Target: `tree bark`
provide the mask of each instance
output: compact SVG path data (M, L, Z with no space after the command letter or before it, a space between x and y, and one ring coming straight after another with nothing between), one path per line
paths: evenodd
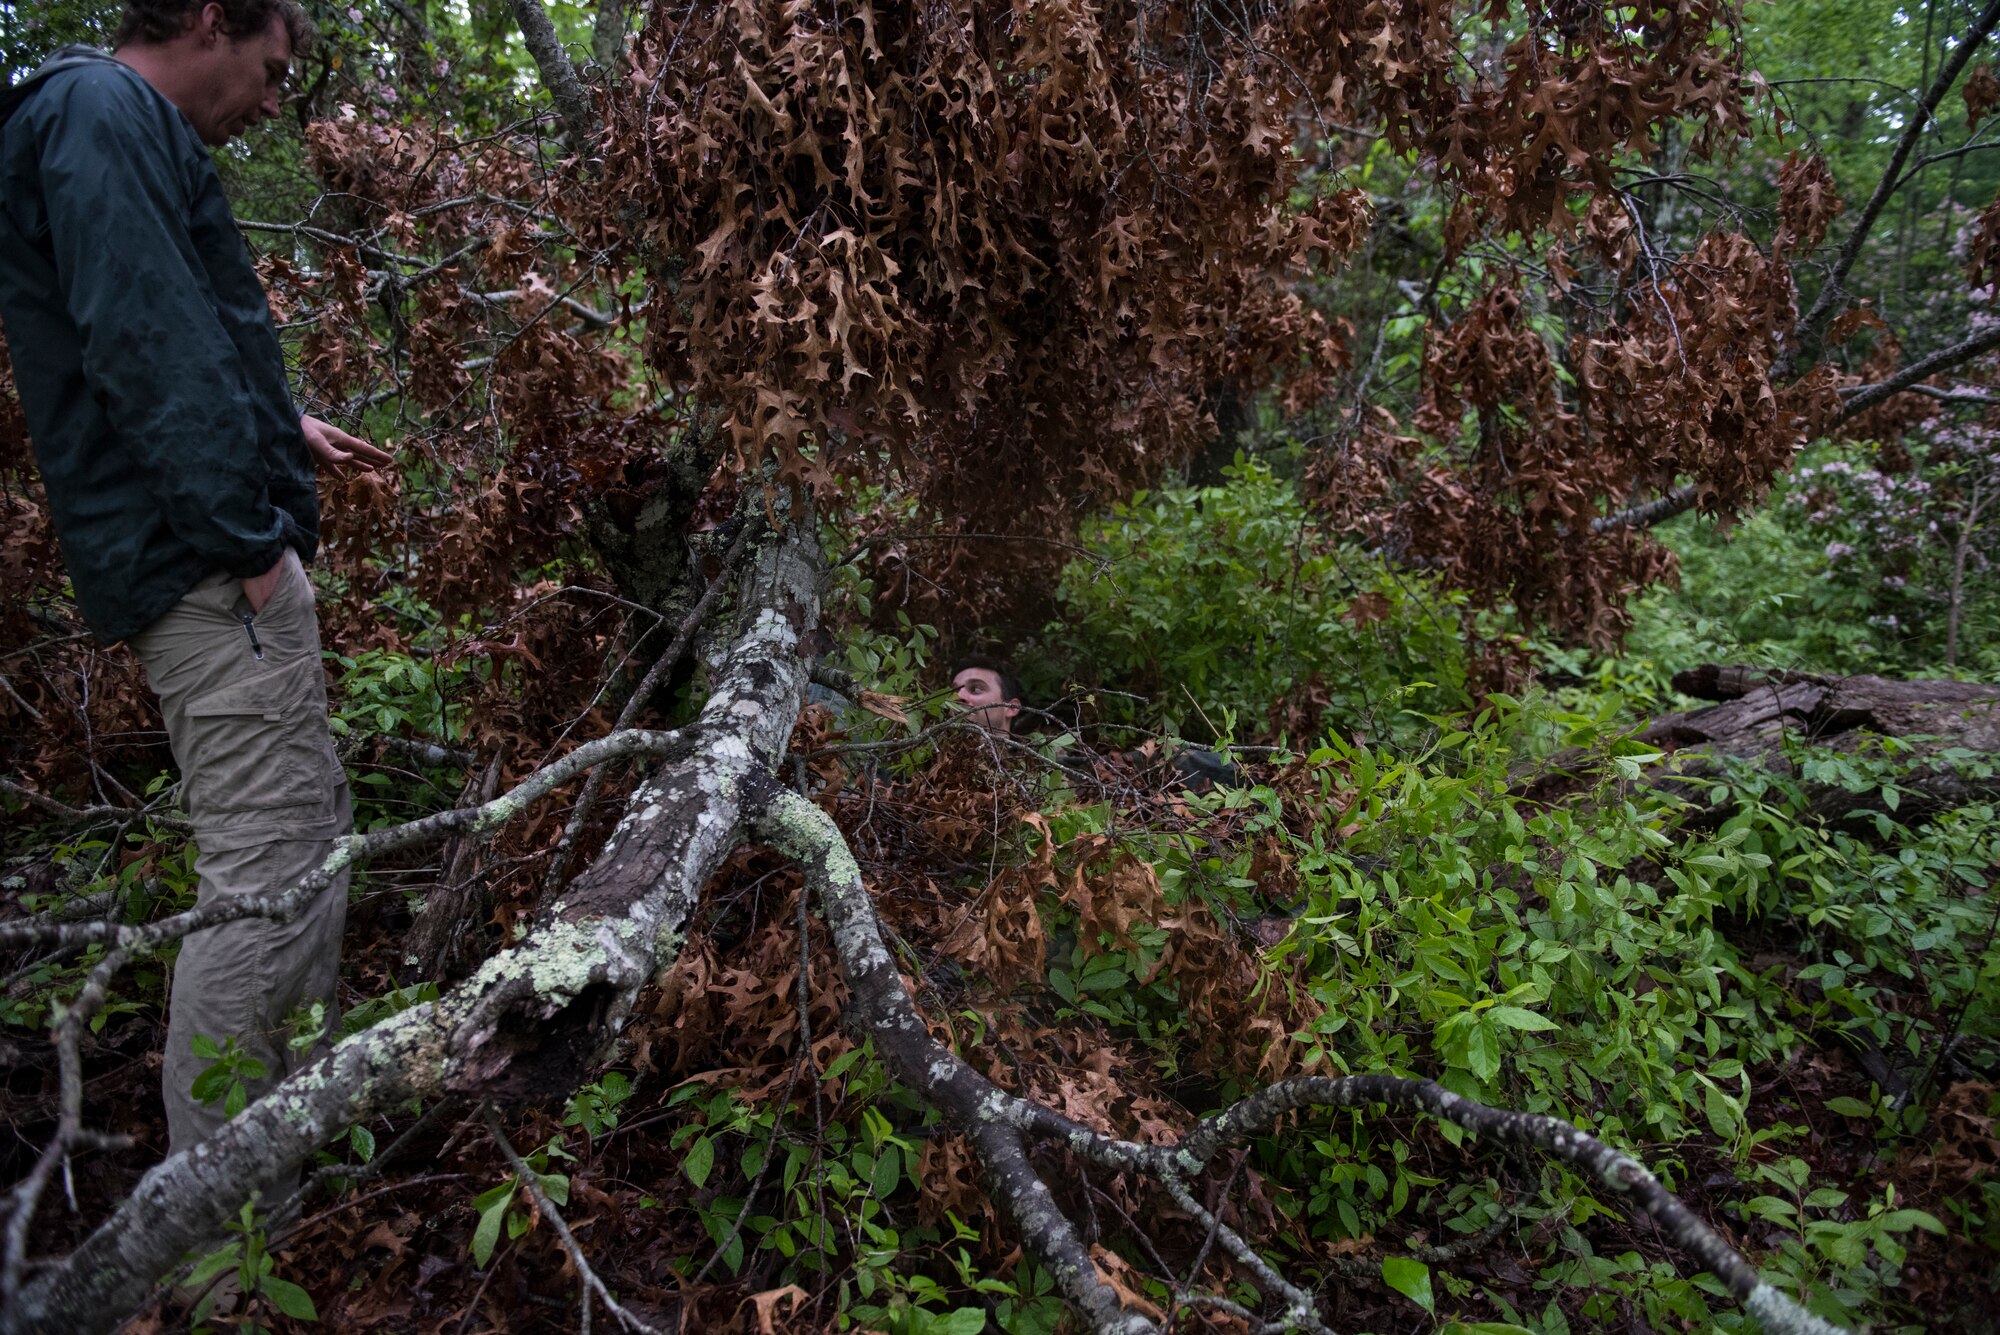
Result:
M819 569L809 521L769 540L742 582L736 639L711 667L713 691L699 718L684 731L686 754L659 767L636 791L604 851L519 945L496 956L437 1002L414 1007L340 1043L331 1053L270 1091L203 1144L151 1169L119 1209L69 1256L44 1270L0 1316L0 1335L113 1330L188 1250L206 1244L236 1212L253 1184L304 1161L313 1151L370 1114L447 1095L507 1102L559 1096L607 1057L640 989L678 957L688 921L710 876L740 839L746 781L783 755L806 684L798 641L817 622Z
M594 20L592 47L594 61L599 68L598 77L604 80L614 78L624 53L627 33L628 11L625 0L599 0Z
M579 154L587 149L599 128L594 106L563 46L550 18L540 0L512 0L514 12L528 49L561 119L570 150Z
M2000 751L2000 685L1939 680L1896 680L1870 675L1835 677L1741 666L1705 665L1675 675L1674 686L1680 692L1719 703L1657 718L1638 736L1669 753L1672 777L1661 776L1666 784L1694 791L1688 780L1716 777L1725 757L1752 759L1771 772L1802 779L1813 815L1833 823L1884 811L1907 823L1975 801L2000 799L2000 777L1979 777L1945 753L1962 750L1987 755ZM1893 812L1879 789L1863 794L1807 776L1785 748L1788 740L1847 755L1880 747L1884 738L1899 739L1901 755L1914 763L1897 784L1902 791ZM1727 816L1721 806L1708 813L1716 820Z

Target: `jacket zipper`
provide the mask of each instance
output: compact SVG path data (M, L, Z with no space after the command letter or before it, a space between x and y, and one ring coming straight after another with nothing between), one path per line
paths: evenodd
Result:
M239 614L240 618L247 635L256 661L264 661L264 653L254 627L254 617L252 613L245 612Z

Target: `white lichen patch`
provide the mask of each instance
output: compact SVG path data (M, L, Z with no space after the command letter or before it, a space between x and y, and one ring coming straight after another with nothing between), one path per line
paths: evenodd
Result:
M1630 1158L1621 1154L1613 1154L1601 1173L1603 1179L1610 1188L1623 1192L1653 1181L1653 1175L1642 1165Z
M1811 1313L1768 1283L1759 1283L1745 1301L1743 1306L1762 1324L1769 1335L1846 1335L1843 1329Z
M526 979L541 996L556 998L574 997L590 984L594 971L624 952L621 948L639 933L638 923L593 919L581 923L557 921L543 927L522 944L488 959L466 984L473 993L482 993L509 980Z

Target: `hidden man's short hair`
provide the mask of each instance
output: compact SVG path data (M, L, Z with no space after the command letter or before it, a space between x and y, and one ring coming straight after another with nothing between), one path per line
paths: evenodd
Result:
M967 655L959 658L952 664L950 675L953 682L962 673L968 670L981 670L993 673L998 681L1002 699L1025 703L1019 680L1003 660L983 655Z

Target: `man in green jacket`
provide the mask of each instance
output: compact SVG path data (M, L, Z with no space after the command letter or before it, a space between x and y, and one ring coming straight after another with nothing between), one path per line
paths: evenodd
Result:
M331 746L312 587L300 563L315 555L319 529L314 462L372 467L390 456L295 409L269 307L208 152L275 113L294 52L311 34L296 0L130 0L111 55L76 47L58 54L0 101L0 310L22 405L77 600L97 639L131 643L159 695L197 842L201 905L284 892L322 862L333 840L350 828L346 779ZM171 1151L189 1149L308 1055L287 1024L302 1009L330 1029L346 900L345 876L288 923L253 915L190 935L174 967L163 1081Z

